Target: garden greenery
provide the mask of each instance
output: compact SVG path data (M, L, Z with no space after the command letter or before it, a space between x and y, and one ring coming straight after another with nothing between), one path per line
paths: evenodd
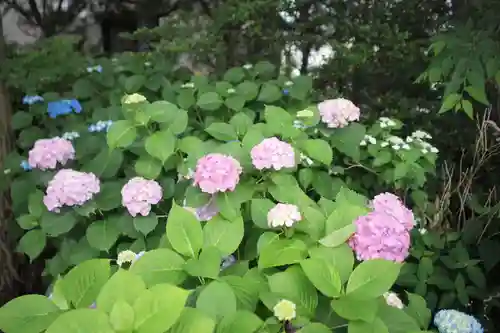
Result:
M391 290L410 251L410 234L415 225L414 213L404 205L400 197L386 191L387 187L403 195L409 194L417 210L428 202L423 188L427 175L433 173L438 150L430 144L428 134L419 130L404 139L394 134L403 125L396 120L383 117L373 124L362 125L362 111L349 101L341 98L314 104L311 100L312 78L303 75L292 79L277 75L274 66L266 62L231 69L220 79L196 75L188 82L170 82L165 64L129 58L101 63L75 82L69 94L47 93L24 100L29 110L17 112L12 123L18 132L18 151L10 156L5 173L11 180L11 193L18 224L25 231L17 248L35 260L42 252L54 254L47 262L45 274L54 280L50 296L28 295L13 300L0 309L0 329L7 333L70 332L297 332L427 332L432 315L421 295L403 292L400 300ZM437 328L458 324L479 332L480 324L460 313L443 312L434 323Z

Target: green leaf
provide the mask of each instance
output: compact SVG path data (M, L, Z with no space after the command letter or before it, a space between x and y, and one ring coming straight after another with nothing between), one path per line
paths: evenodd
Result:
M392 332L394 331L389 331L388 327L385 325L383 321L378 318L374 318L376 319L371 323L359 321L350 321L348 325L348 332L351 333L387 333Z
M330 141L333 147L342 153L350 157L356 161L360 160L360 148L359 143L363 140L366 133L366 129L363 125L356 123L352 123L346 127L334 129L335 130L330 137Z
M144 75L140 75L136 74L138 75L133 75L127 78L126 79L124 84L125 90L129 93L134 93L139 91L146 82L146 78Z
M180 110L176 116L174 120L168 127L164 128L165 129L169 129L174 135L178 135L182 133L186 130L188 124L189 118L188 112L184 110Z
M108 333L115 333L109 322L108 316L101 312L91 309L78 309L76 310L68 311L55 320L45 332L48 333L76 333L85 332Z
M217 248L220 252L222 256L226 256L235 252L238 248L244 236L244 226L243 219L239 218L229 221L219 216L214 216L203 228L203 235L204 243L203 247L207 247L212 246Z
M145 148L147 153L153 157L157 158L164 164L170 156L174 153L175 149L176 141L176 137L168 130L164 130L162 131L156 132L149 136L145 141Z
M474 118L473 107L472 103L470 101L466 100L462 100L461 103L463 111L465 112L467 116L472 119Z
M312 259L307 259L300 262L301 267L307 277L313 284L318 290L326 296L333 297L339 297L340 295L342 285L339 274L336 268L329 262L325 260L318 258L314 259L310 258Z
M336 247L340 245L345 243L355 232L356 230L356 226L352 223L348 225L336 230L332 232L328 235L320 240L319 243L327 247Z
M296 239L281 239L279 240L275 240L265 245L261 250L261 254L258 260L258 265L259 269L286 265L290 265L294 263L299 262L305 258L307 254L307 245L303 241Z
M82 170L88 172L94 173L97 177L101 178L114 178L122 165L124 159L124 155L122 151L116 149L110 151L106 146L91 160L83 166Z
M487 97L484 85L480 86L468 86L463 89L475 100L485 105L489 105L490 104Z
M69 213L57 214L48 212L43 214L40 223L40 225L45 234L54 237L64 234L70 231L75 225L77 221L75 216L70 212Z
M119 269L107 282L101 289L96 299L97 308L102 311L109 313L111 312L115 303L119 301L123 301L131 305L133 304L137 297L147 290L144 283L140 277L127 270Z
M417 294L407 293L409 303L407 307L403 310L409 315L414 318L422 329L428 328L432 316L431 312L427 307L425 299Z
M224 103L228 108L234 111L239 112L244 108L246 101L245 97L243 96L238 95L235 95L227 97Z
M481 268L477 266L468 265L466 268L466 272L469 278L477 287L482 289L486 288L486 278Z
M293 79L293 85L289 87L289 96L297 100L302 101L306 101L313 87L313 81L311 76L305 75L301 75Z
M332 332L331 329L323 324L319 323L309 323L299 330L297 333L328 333Z
M438 112L439 113L443 113L448 111L455 107L462 97L460 94L456 93L452 93L447 96L446 96L440 109Z
M87 308L95 301L99 292L108 280L110 273L110 265L109 260L103 259L95 259L86 261L70 270L61 283L61 287L67 300L77 308Z
M379 306L379 310L377 314L380 319L384 322L388 329L392 333L398 333L419 332L420 328L416 321L410 316L402 310L385 304L381 305L383 306Z
M302 146L307 156L326 165L326 166L330 166L332 162L333 158L333 154L332 150L330 146L326 141L318 139L311 139L305 141Z
M369 323L373 322L377 312L378 308L378 303L376 299L370 299L362 300L354 299L348 296L344 296L337 299L333 299L331 302L331 306L335 313L341 317L348 320L357 320L364 321Z
M108 252L118 239L120 232L116 226L109 220L100 220L94 222L87 228L86 233L86 237L90 245L95 249Z
M95 91L94 87L95 87L91 81L85 78L80 78L73 84L72 91L75 98L79 98L84 99L92 97L95 93Z
M351 275L347 284L346 290L346 294L357 299L368 299L378 297L389 290L397 279L401 265L395 262L379 259L374 259L372 260L365 261L358 265Z
M133 221L135 229L140 232L144 235L146 236L155 229L158 224L158 218L155 213L151 213L147 216L138 216L134 217Z
M261 78L265 79L269 79L275 76L276 72L276 66L271 63L272 62L266 61L259 61L256 65L255 63L254 69L255 73Z
M184 271L184 266L185 262L183 258L172 250L164 248L149 251L145 253L130 267L129 271L141 277L148 287L162 283L168 283L177 285L183 282L186 277L186 273Z
M260 228L265 229L269 229L269 227L267 219L267 215L270 210L277 204L268 199L253 199L251 202L251 215L253 223Z
M103 211L109 211L121 206L121 196L120 192L124 184L121 182L101 182L101 191L96 196L95 200L99 209Z
M181 254L187 256L194 258L196 257L203 244L203 231L200 223L196 218L194 214L179 206L174 201L171 210L168 216L166 230L167 238L174 249Z
M166 284L159 284L143 292L135 302L133 307L136 315L135 326L134 332L141 333L163 333L171 328L179 318L184 308L189 292L188 291L172 285Z
M180 112L179 108L176 105L166 101L155 101L155 102L145 105L144 109L144 113L152 120L161 124L166 123L172 123L175 119L176 115Z
M34 228L39 225L38 220L37 218L31 215L22 215L18 217L16 221L21 228L25 230L29 230Z
M257 332L261 328L264 323L257 315L251 312L247 311L238 311L223 318L218 325L216 333L252 333Z
M233 126L227 123L215 122L208 126L205 130L206 132L216 139L222 141L228 141L237 140L238 136Z
M135 316L133 308L126 302L122 300L118 300L113 306L110 315L110 322L115 331L129 331L133 329L133 327Z
M213 281L203 289L199 295L196 302L196 308L201 310L206 314L216 320L234 313L237 311L237 304L236 297L231 287L227 283L219 281Z
M44 193L41 191L37 190L35 191L29 195L28 203L28 207L29 213L33 216L37 218L40 218L44 212L48 211L43 202Z
M318 305L318 297L316 289L312 283L308 279L302 270L297 266L291 266L285 271L276 273L268 277L270 291L275 294L291 301L295 303L297 307L297 314L300 316L312 317L314 314Z
M31 262L39 256L45 247L46 243L46 235L41 229L36 229L29 231L25 235L20 239L16 251L26 253L29 257Z
M21 296L10 301L0 308L0 329L6 333L39 333L43 331L52 324L52 323L61 313L60 309L49 299L45 296L32 294Z
M194 308L186 307L182 312L180 317L177 321L175 325L167 332L172 333L214 333L216 323L212 318L204 314L201 310Z
M192 276L203 277L214 279L218 277L220 270L220 264L222 260L222 257L219 250L214 247L207 247L202 250L198 258L192 258L187 261L185 267L186 272Z
M226 72L223 77L223 80L226 81L233 83L238 83L242 81L245 77L245 73L242 67L233 67L226 71Z
M253 124L253 119L248 116L247 114L243 113L237 113L231 118L229 122L233 127L238 135L239 136L244 136L248 131Z
M13 114L11 121L11 125L13 130L18 130L31 126L33 121L33 115L27 112L23 111L18 111Z
M314 248L309 249L309 254L311 258L317 258L329 261L336 268L339 273L340 278L343 284L348 281L349 277L353 271L354 261L354 256L353 252L347 244L345 244L334 248L322 247L322 246Z
M204 110L209 111L214 111L220 108L223 103L223 102L220 96L215 92L207 92L202 94L198 97L197 106Z
M259 94L257 100L266 103L272 103L278 101L282 96L282 90L277 86L273 84L269 83L264 83L262 86Z
M288 112L282 108L274 106L266 105L264 112L264 116L266 123L266 125L270 132L274 134L279 134L283 135L287 134L294 129L293 124L294 119L292 115Z
M259 93L259 85L253 82L249 81L245 81L241 83L236 87L236 93L239 95L243 96L246 100L246 101L250 101L255 100Z
M113 123L109 129L107 133L107 142L110 149L114 149L119 147L124 148L128 147L133 144L137 137L137 131L133 123L127 120L120 120Z
M147 179L154 179L158 178L161 173L162 168L162 164L157 160L149 156L141 156L135 163L134 168L135 172L139 175Z

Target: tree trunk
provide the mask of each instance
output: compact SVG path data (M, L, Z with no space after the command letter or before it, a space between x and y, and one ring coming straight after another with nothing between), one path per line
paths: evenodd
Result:
M8 224L10 220L9 203L7 194L0 191L0 304L4 303L16 296L14 285L15 280L18 280L16 270L12 264L13 250L7 234ZM10 127L12 110L8 92L5 82L0 81L0 172L4 172L3 166L5 158L11 149L11 131ZM0 65L4 63L6 58L6 47L3 32L2 17L0 14Z

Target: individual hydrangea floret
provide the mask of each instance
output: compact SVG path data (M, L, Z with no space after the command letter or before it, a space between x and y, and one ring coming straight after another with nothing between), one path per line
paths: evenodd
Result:
M414 215L411 210L406 207L402 202L399 197L391 193L386 193L377 194L371 202L371 206L375 212L376 211L382 212L391 216L404 226L408 230L414 229L415 224L415 220Z
M396 293L392 292L385 292L383 295L384 298L387 304L387 305L398 308L398 309L402 309L404 308L404 304L403 303Z
M360 116L360 109L354 105L351 101L343 98L337 98L339 99L326 100L318 104L318 108L322 121L330 128L341 128L347 126L351 122L359 120Z
M253 68L253 65L251 64L247 64L243 65L243 68L247 70L249 70Z
M366 146L368 144L376 144L377 142L376 138L370 135L365 135L363 140L360 142L360 146Z
M303 219L302 218L301 214L297 206L289 204L278 203L276 206L270 209L267 215L267 219L269 227L273 228L282 227L292 227L296 223Z
M379 124L381 128L393 127L397 125L395 121L387 117L380 117L379 120Z
M482 325L472 316L453 309L445 309L439 311L434 318L434 324L440 333L483 333L484 331Z
M280 170L284 168L292 168L296 166L295 156L295 152L293 148L289 143L282 141L275 137L264 139L264 140L252 148L251 153L252 163L257 170L269 169Z
M295 303L285 299L281 299L273 308L273 312L275 317L280 321L288 321L293 320L296 316L296 307Z
M432 136L428 133L424 131L420 130L416 130L411 134L411 138L412 137L416 139L420 139L423 140L430 139L428 140L432 139Z
M242 168L239 162L231 156L217 153L212 153L200 158L197 163L194 175L194 186L198 186L202 192L212 194L219 192L234 191L239 182L242 171Z
M126 263L132 264L144 255L145 251L141 251L141 252L137 254L134 252L130 250L126 250L120 252L117 257L117 265L122 266Z
M193 88L195 87L194 83L190 82L188 82L183 84L182 83L181 88Z
M94 72L101 73L102 73L103 67L101 65L97 65L95 66L91 66L87 67L87 72L90 73Z
M20 167L25 171L29 171L33 169L32 168L29 163L28 161L24 160L20 163Z
M236 259L234 255L230 255L223 258L221 263L221 267L220 269L221 271L235 264L237 260Z
M294 82L289 80L290 81L287 81L283 84L288 87L295 85L294 84Z
M146 102L148 100L143 95L136 93L129 95L125 95L122 99L122 104L133 104Z
M88 127L88 131L91 132L103 132L103 131L107 132L112 124L113 124L113 121L109 120L105 121L98 121L97 123L93 124L92 124Z
M79 172L71 169L60 169L49 182L43 201L48 210L54 212L59 212L63 206L80 206L92 199L95 194L99 193L100 189L100 180L92 173Z
M40 96L36 95L32 96L26 95L28 96L24 96L22 100L22 103L26 105L32 105L38 102L43 102L44 100L44 98Z
M29 151L28 160L29 165L33 168L37 168L42 170L55 169L58 163L65 165L69 160L73 160L75 157L75 151L71 141L58 137L48 139L40 139L36 141L32 149Z
M75 99L67 99L63 100L50 102L47 105L47 110L49 117L54 118L61 115L66 115L72 113L81 113L82 107L80 103Z
M127 182L123 187L121 191L122 199L122 204L128 211L130 215L134 217L138 215L147 216L151 210L151 205L159 203L162 198L162 188L155 180L148 180L141 177L134 177Z
M403 262L409 253L410 241L410 234L403 224L398 221L394 217L383 212L373 211L365 215L360 217L355 220L356 231L349 240L348 243L355 253L358 260L363 261L373 259L383 259L398 262Z

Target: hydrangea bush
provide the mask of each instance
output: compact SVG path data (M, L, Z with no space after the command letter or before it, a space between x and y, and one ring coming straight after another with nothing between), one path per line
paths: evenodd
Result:
M55 279L50 297L31 295L12 300L0 310L0 328L7 333L22 332L195 332L268 332L426 332L432 316L421 296L405 292L398 296L390 291L410 250L410 232L415 226L415 217L403 202L403 197L381 190L385 188L407 191L420 198L427 173L433 171L437 152L420 131L402 139L392 133L402 125L394 119L382 119L368 127L358 122L363 112L347 99L334 99L310 105L311 82L310 77L274 78L274 69L268 62L229 70L221 81L211 82L206 77L194 76L190 82L172 84L162 77L153 83L141 73L117 78L123 84L106 95L82 97L83 86L97 93L100 82L106 82L107 65L74 84L80 107L64 100L48 113L57 116L44 129L52 138L36 138L23 156L13 156L7 174L13 178L12 195L19 225L26 231L18 246L34 260L46 248L57 252L47 263L46 274ZM37 98L31 107L34 115L42 115L43 106ZM23 135L30 127L20 132L20 148L27 143ZM161 90L161 100L153 93Z

